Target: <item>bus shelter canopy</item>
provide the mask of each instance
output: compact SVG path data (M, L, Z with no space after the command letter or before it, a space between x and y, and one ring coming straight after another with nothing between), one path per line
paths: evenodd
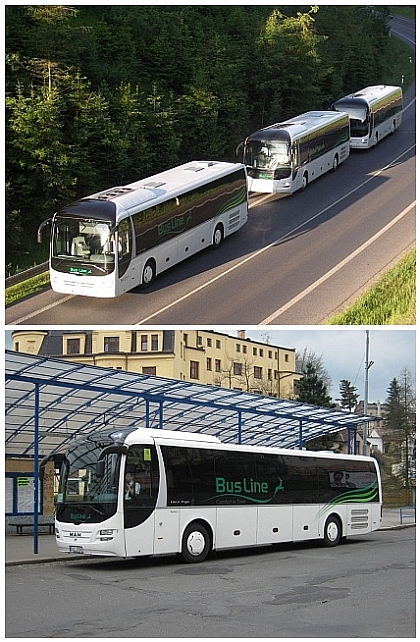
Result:
M42 357L6 350L5 363L6 384L5 389L5 421L6 457L33 457L36 439L40 456L49 455L69 445L72 440L101 430L145 427L205 433L216 436L223 442L282 447L292 449L304 448L307 441L347 429L350 438L359 425L377 420L371 417L297 402L211 386Z

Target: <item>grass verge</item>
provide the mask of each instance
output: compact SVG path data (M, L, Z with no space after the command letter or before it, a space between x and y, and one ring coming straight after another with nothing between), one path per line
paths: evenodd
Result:
M41 290L50 283L48 271L47 272L31 278L19 284L6 288L5 293L5 301L6 305L9 305Z
M416 253L414 248L392 269L388 272L373 286L345 311L331 318L327 323L331 325L415 325L416 321Z

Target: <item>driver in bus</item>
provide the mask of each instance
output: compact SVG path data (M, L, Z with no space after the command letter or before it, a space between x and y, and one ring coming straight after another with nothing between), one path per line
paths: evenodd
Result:
M125 478L125 499L128 500L132 499L140 494L140 490L141 488L140 483L135 481L133 473L126 473Z

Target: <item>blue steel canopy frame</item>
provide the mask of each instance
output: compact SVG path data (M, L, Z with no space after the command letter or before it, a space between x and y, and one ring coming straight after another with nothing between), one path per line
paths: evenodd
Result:
M38 553L38 522L39 458L64 448L74 439L104 428L143 427L207 433L220 437L221 442L303 449L305 441L347 429L349 447L359 425L380 419L347 412L217 387L151 376L37 356L6 350L5 361L5 453L7 458L34 457L34 553Z
M367 416L239 391L82 364L10 351L6 351L6 437L6 457L32 456L35 446L35 423L38 423L38 447L44 456L65 446L75 438L108 427L144 427L201 432L215 435L225 442L302 449L307 441L345 429L353 437L358 425L380 419Z

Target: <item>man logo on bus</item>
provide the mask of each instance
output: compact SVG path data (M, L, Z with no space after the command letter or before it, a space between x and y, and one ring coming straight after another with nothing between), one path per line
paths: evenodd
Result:
M215 477L215 486L217 497L239 497L255 503L270 503L279 491L284 491L283 481L279 476L277 485L271 495L268 482L258 481L251 478L244 477L241 481L230 481L222 477ZM268 497L260 497L266 495Z

